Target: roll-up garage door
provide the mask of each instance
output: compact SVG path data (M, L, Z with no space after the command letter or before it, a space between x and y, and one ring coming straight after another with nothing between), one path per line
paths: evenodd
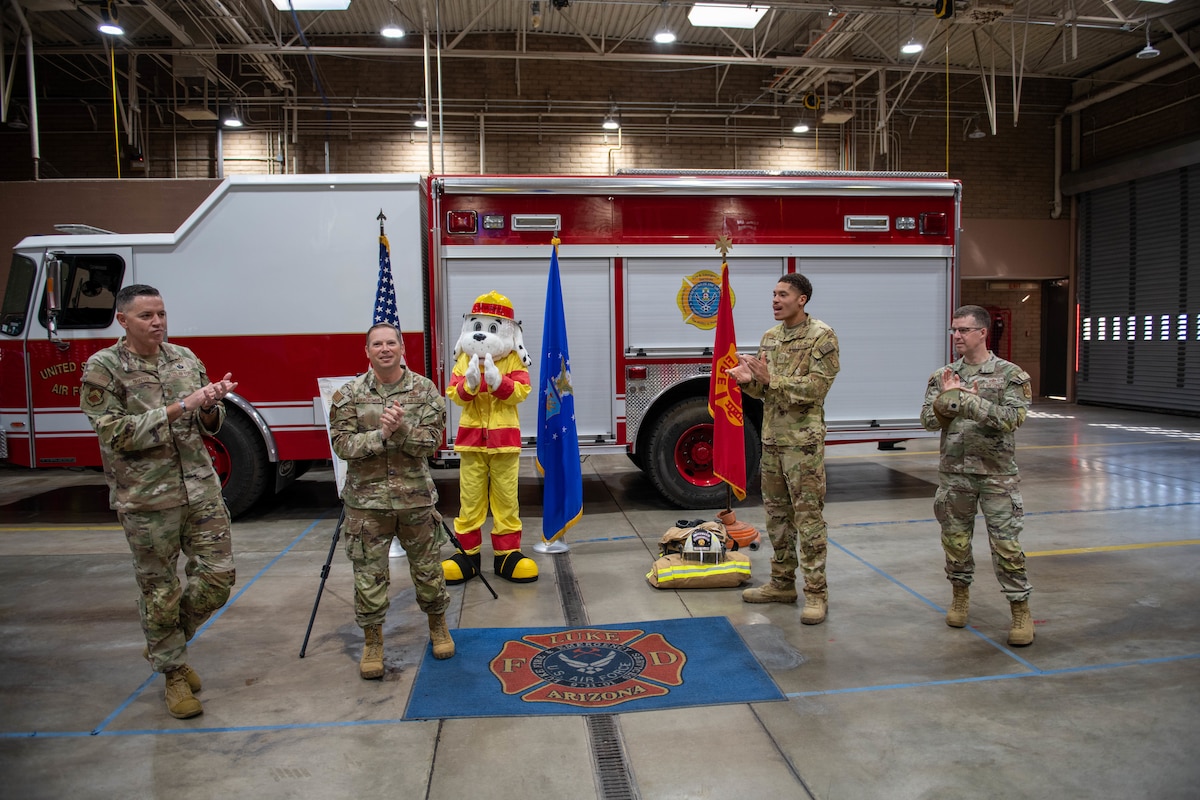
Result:
M1193 165L1080 194L1079 340L1076 397L1080 402L1153 410L1200 413L1200 166Z

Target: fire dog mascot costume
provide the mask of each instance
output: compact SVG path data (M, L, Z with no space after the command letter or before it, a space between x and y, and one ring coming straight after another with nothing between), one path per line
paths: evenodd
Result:
M517 406L531 393L528 370L531 360L524 348L522 330L508 298L493 291L477 297L469 314L465 316L461 335L455 348L456 362L446 396L464 409L453 448L460 454L460 512L453 525L466 556L460 553L442 563L447 584L459 584L479 573L481 561L482 527L490 507L493 519L492 540L495 574L513 582L524 583L538 580L538 565L519 550L522 530L518 504L518 475L521 440Z

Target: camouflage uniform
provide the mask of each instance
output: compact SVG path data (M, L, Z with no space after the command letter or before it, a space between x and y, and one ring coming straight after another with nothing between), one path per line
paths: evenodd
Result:
M118 512L134 560L135 576L140 589L138 604L150 661L156 671L168 672L186 663L186 642L207 619L226 602L235 579L229 516L221 495L221 487L201 435L218 431L226 413L219 402L216 421L207 428L198 410L190 409L174 422L167 423L167 407L209 383L203 364L185 347L162 343L158 356L148 360L128 350L124 336L117 343L90 356L82 374L81 407L98 435L112 508ZM180 551L186 555L187 586L181 587L175 570Z
M822 513L826 489L824 461L825 419L823 402L840 368L837 336L828 325L810 316L796 326L777 325L763 335L757 357L765 361L770 375L769 387L753 380L741 387L746 395L764 400L761 473L763 502L774 553L771 566L772 584L786 590L795 588L797 566L802 567L806 594L828 597L825 571L827 532Z
M935 515L940 524L948 579L954 584L969 586L973 579L972 538L977 507L982 511L986 523L995 574L1009 603L1027 600L1031 591L1019 537L1023 527L1023 506L1015 457L1015 429L1024 422L1031 399L1030 376L1018 366L989 353L986 361L978 365L966 364L961 358L948 366L968 389L961 390L957 416L939 420L934 404L941 392L942 368L931 374L920 417L926 430L941 430L938 490L935 497Z
M443 614L450 603L440 562L435 506L438 496L426 460L436 452L445 430L445 402L431 381L406 369L398 384L381 384L372 369L345 385L332 398L330 421L333 453L347 462L347 479L341 496L346 508L345 533L346 552L354 568L356 622L363 628L383 623L389 604L389 550L392 537L397 536L407 555L418 606L425 614ZM387 440L383 440L379 422L384 408L398 400L405 414L402 423Z

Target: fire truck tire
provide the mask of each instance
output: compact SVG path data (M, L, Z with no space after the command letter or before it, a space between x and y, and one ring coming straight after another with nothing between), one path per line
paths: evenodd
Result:
M726 485L713 474L712 450L713 422L708 413L707 397L693 397L681 401L670 407L658 418L651 436L649 450L645 457L651 481L665 498L680 508L696 509L724 507L727 496ZM748 479L757 473L760 453L757 428L747 419L746 432L746 463Z
M260 434L249 420L241 413L229 410L222 426L215 437L206 437L206 443L222 485L222 492L231 517L237 517L249 510L264 494L268 486L271 470Z

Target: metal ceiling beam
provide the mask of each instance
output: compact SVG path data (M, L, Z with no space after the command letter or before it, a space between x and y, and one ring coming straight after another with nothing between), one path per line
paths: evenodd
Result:
M784 68L793 67L847 70L887 70L909 72L913 65L907 64L812 58L797 56L777 56L762 58L747 58L738 56L658 54L654 53L628 54L550 51L540 52L526 51L520 52L485 50L457 50L441 53L446 58L493 60L616 62L705 65L711 66L732 65ZM194 48L156 47L137 48L138 52L163 55L277 55L303 57L308 55L342 57L422 58L422 53L416 50L381 47L314 46L307 48L257 44L214 47L199 46ZM959 75L975 75L976 69L931 64L916 68L918 72L948 73ZM48 55L102 55L102 51L95 48L51 48L39 48L40 53ZM1025 77L1052 80L1078 80L1072 76L1036 73L1026 73Z

